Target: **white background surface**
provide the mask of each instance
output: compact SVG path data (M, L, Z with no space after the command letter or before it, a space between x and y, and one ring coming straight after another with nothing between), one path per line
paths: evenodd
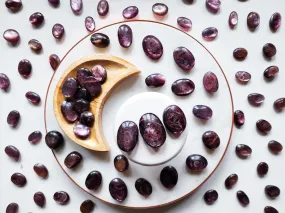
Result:
M284 32L283 25L275 34L269 30L268 23L270 16L278 10L285 18L283 1L250 0L246 2L231 0L222 1L221 12L216 15L209 13L204 6L204 1L196 1L191 5L187 5L180 1L169 0L164 2L169 6L169 15L161 21L175 25L178 16L187 16L193 21L193 27L189 33L204 43L221 64L230 82L233 93L236 109L242 109L246 115L246 123L242 129L235 129L229 150L220 166L207 183L191 196L175 204L157 209L140 211L130 210L109 206L93 199L96 204L95 212L204 212L262 212L265 205L271 205L275 207L281 212L285 210L285 205L282 201L285 188L284 153L274 157L267 149L268 141L274 139L284 144L285 133L284 128L284 112L276 113L271 106L277 98L284 96L284 83L285 77L282 71L285 65L283 58L285 53ZM74 185L61 170L54 159L52 153L46 149L44 140L37 146L30 145L26 138L33 130L41 130L44 134L43 111L43 104L39 107L30 106L23 95L30 90L38 92L43 100L52 71L47 58L50 54L55 53L62 57L71 46L86 34L84 23L85 17L89 15L94 16L97 27L122 20L121 11L129 5L137 5L140 10L139 19L156 19L152 14L151 7L155 1L110 1L110 13L105 19L99 18L96 11L97 1L85 0L83 13L77 17L72 13L67 0L61 1L61 5L58 9L51 8L45 0L23 0L24 6L21 12L14 14L9 13L4 4L4 0L1 0L0 13L0 33L9 28L15 28L21 35L21 44L15 48L9 47L4 39L0 39L1 72L6 73L10 78L12 87L9 93L0 92L0 149L2 153L0 157L0 212L4 212L7 205L11 202L17 202L20 206L20 212L77 212L82 201L90 197ZM31 78L27 80L22 79L17 72L18 61L26 57L32 62L33 70ZM242 160L237 158L234 152L235 144L244 143L252 146L253 154L248 160ZM258 29L253 33L248 30L246 24L246 16L251 10L259 13L261 17L261 23ZM7 126L6 121L7 114L14 109L21 111L22 119L17 130L12 130ZM269 120L274 128L268 136L260 136L255 129L255 122L261 118ZM259 92L264 94L266 98L265 103L259 108L250 107L246 98L250 92ZM16 145L22 153L21 163L15 163L4 154L4 147L10 144ZM203 29L215 25L219 30L219 36L214 42L203 42L200 34ZM71 202L66 206L59 206L51 199L56 190L65 190L70 194ZM262 46L268 42L272 42L277 46L278 52L273 60L267 62L262 55ZM16 171L24 173L29 181L23 190L14 186L10 181L10 176ZM271 65L277 65L280 69L279 76L272 82L265 82L262 76L264 69ZM30 15L37 11L43 13L46 19L45 24L39 29L33 29L28 20ZM201 197L207 189L216 189L219 193L219 200L212 206L206 205ZM48 180L40 180L33 171L33 164L40 162L47 166L50 172ZM67 34L61 42L57 42L51 35L51 28L57 22L64 25ZM239 85L234 78L234 73L239 70L246 70L252 74L252 81L247 85ZM276 184L281 190L281 196L275 200L269 200L264 193L264 187L268 184ZM232 51L237 47L245 47L250 52L245 62L237 62L232 57ZM47 207L41 210L33 203L33 194L37 191L43 191L47 199ZM32 37L42 42L44 49L42 54L36 55L31 52L27 44ZM238 173L239 181L235 188L229 191L224 188L224 178L233 173ZM250 205L244 209L236 200L236 193L239 189L244 190L248 195L251 201ZM233 9L239 13L239 24L235 30L230 30L227 23L228 15ZM266 161L269 165L269 174L263 178L259 178L256 173L256 166L261 161Z

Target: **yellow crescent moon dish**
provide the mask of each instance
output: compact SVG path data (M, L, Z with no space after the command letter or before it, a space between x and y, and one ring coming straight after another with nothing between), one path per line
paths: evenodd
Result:
M102 119L102 112L104 104L112 90L118 83L131 76L140 72L134 65L120 58L111 55L105 54L94 54L89 56L82 58L70 65L65 71L58 82L55 89L53 101L53 106L55 115L58 122L61 128L70 139L76 143L88 149L98 151L108 151L111 150L106 141L103 133L101 121ZM61 104L65 99L62 93L62 88L63 84L67 78L72 77L76 78L76 73L79 68L88 68L90 71L93 66L101 64L107 71L107 78L106 82L102 86L102 93L90 103L90 109L94 115L95 119L94 125L91 129L90 137L84 140L80 139L76 137L73 131L74 124L67 122L63 116L61 109Z

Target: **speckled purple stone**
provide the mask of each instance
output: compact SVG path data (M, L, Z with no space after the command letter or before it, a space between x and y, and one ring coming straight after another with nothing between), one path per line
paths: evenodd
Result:
M122 47L127 48L131 46L133 39L133 35L132 30L128 25L124 24L122 25L118 28L118 38L119 42Z
M194 67L195 63L195 59L193 55L187 48L183 47L179 47L174 50L173 55L174 60L178 66L182 69L186 71L189 71Z
M126 19L131 19L137 16L139 12L139 9L135 6L130 6L126 8L125 8L122 13L123 17Z
M6 92L7 92L10 86L10 81L7 75L3 73L0 73L0 89L1 89Z
M212 117L213 113L212 109L210 107L203 105L198 105L194 106L192 111L194 115L198 118L205 120L209 120Z
M206 7L209 11L213 13L217 13L219 11L221 3L220 0L206 0Z
M210 27L205 29L202 31L202 37L206 40L211 41L215 39L218 35L218 29L214 27Z
M124 121L120 126L117 133L117 142L118 146L122 151L129 152L133 150L136 146L138 142L138 131L139 133L138 127L134 122L130 121Z
M128 190L126 185L124 181L119 178L116 178L112 180L111 181L109 184L109 191L113 199L117 200L119 202L123 202L126 198L128 194Z
M90 128L89 127L79 123L78 123L74 125L73 130L74 134L79 138L84 140L88 138L90 136L91 132Z

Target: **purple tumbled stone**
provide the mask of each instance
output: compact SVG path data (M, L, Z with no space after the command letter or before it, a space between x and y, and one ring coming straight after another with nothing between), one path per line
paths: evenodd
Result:
M247 145L243 144L238 144L236 147L235 151L236 151L237 156L243 159L244 159L248 158L251 154L252 153L252 149Z
M253 106L257 107L259 106L264 102L265 98L262 94L256 93L252 93L248 95L248 102Z
M163 122L167 130L172 133L176 136L178 136L181 134L182 134L186 127L187 123L185 115L181 108L176 105L170 105L164 110L163 115Z
M185 17L179 17L177 20L177 24L181 27L187 30L190 30L188 29L192 28L192 21L189 19Z
M128 25L124 24L122 25L118 28L118 38L119 42L122 47L127 48L131 46L133 38L133 35L132 30Z
M100 16L106 16L109 10L109 5L107 1L105 0L100 0L98 3L97 7L97 11Z
M168 9L167 5L166 5L162 3L157 3L153 5L152 8L153 13L159 16L164 16L168 13Z
M120 126L117 133L117 142L118 146L122 151L129 152L133 150L136 146L138 142L138 127L134 122L130 121L124 121Z
M250 81L251 77L251 74L245 71L238 71L237 73L236 71L235 77L239 82L244 83L248 83L246 82Z
M273 14L270 19L269 24L271 30L274 31L275 31L280 27L282 18L280 13L277 12Z
M93 32L95 29L95 23L94 19L90 16L87 16L85 19L85 25L86 29L90 32Z
M64 97L68 98L72 98L75 94L77 90L78 87L78 83L76 79L71 77L70 77L68 78L67 78L63 84L62 89L62 93L64 96Z
M213 13L217 13L219 11L221 3L220 0L206 0L206 7L209 11Z
M159 39L156 37L152 35L145 36L142 42L142 46L145 53L150 59L158 60L163 54L163 46Z
M237 109L234 113L234 122L237 127L240 127L244 125L245 120L245 116L243 112L244 111L238 110Z
M20 39L20 35L16 30L12 29L7 29L9 30L6 30L3 34L4 39L9 42L10 42L12 46L16 46Z
M258 13L254 12L250 12L247 17L247 24L248 28L249 28L254 31L258 26L260 23L260 17Z
M242 61L247 57L248 53L248 51L244 48L237 48L233 51L233 55L236 60Z
M48 0L49 3L54 7L58 7L60 4L60 0Z
M58 204L62 205L66 205L69 201L70 198L69 197L68 193L67 193L63 191L59 191L55 193L53 197L53 198Z
M7 206L6 211L6 213L18 213L19 205L16 203L11 203Z
M264 213L279 213L278 210L271 206L266 206L264 209Z
M154 148L157 148L163 145L166 139L166 132L164 127L161 121L155 114L151 113L146 113L140 118L139 123L139 129L142 136L145 142L150 146Z
M5 6L13 12L17 12L21 9L22 5L22 1L20 0L6 0L5 2Z
M228 22L231 29L233 29L238 23L238 15L236 11L232 11L229 16Z
M191 171L196 172L200 172L202 171L207 167L208 163L207 159L201 155L197 154L193 154L193 155L188 156L186 160L186 165Z
M209 120L212 117L213 113L212 109L210 107L203 105L196 105L194 106L192 111L194 115L198 118L205 120Z
M32 14L29 19L30 23L35 27L39 27L44 22L44 18L43 14L39 12L36 12Z
M271 80L275 78L279 72L279 68L276 66L268 66L270 67L266 68L263 74L266 79Z
M257 121L256 124L256 128L261 132L265 134L267 134L271 131L272 127L270 123L267 121L263 119L261 119Z
M34 165L33 169L34 171L39 177L43 178L47 178L48 174L48 170L45 165L38 163Z
M25 186L27 181L25 176L23 174L19 173L14 173L11 177L11 182L13 182L16 186L20 187L24 187Z
M110 40L109 38L106 34L100 33L94 33L90 38L91 43L95 46L99 48L105 48L110 44Z
M195 63L195 59L193 55L187 48L183 47L179 47L174 50L173 55L174 60L178 66L182 69L186 71L189 71L194 67Z
M89 111L86 111L82 113L81 114L79 118L79 121L80 123L89 127L92 127L94 123L95 119L94 115L93 113Z
M28 91L25 95L28 101L30 101L32 104L37 105L41 102L41 98L40 97L37 93L29 91L29 93Z
M139 12L139 9L135 6L130 6L126 8L125 8L122 13L123 17L126 19L131 19L137 16Z
M44 194L41 192L36 192L34 195L33 199L34 199L35 204L39 206L40 207L44 207L45 203L46 203L46 199Z
M6 146L5 151L5 152L7 155L8 156L16 161L18 161L20 157L20 153L19 151L15 146L9 145L10 146Z
M56 70L60 62L60 58L55 54L53 54L49 56L49 61L51 66L54 71Z
M277 50L274 44L270 43L266 43L263 47L263 53L265 57L270 59L272 57L276 55L277 51Z
M160 174L160 180L162 184L165 188L169 189L174 188L178 181L178 173L176 169L172 166L167 166L163 168Z
M204 195L204 200L206 203L206 204L210 205L214 203L218 198L218 192L215 190L208 190Z
M10 81L7 75L3 73L0 73L0 89L1 89L6 92L7 92L10 86Z
M246 206L250 203L250 201L248 197L245 193L246 192L244 192L240 190L237 192L237 198L241 205Z
M119 172L123 172L127 170L129 167L129 163L127 158L123 155L117 155L114 159L114 165L115 169Z
M80 114L86 111L89 111L90 107L90 103L87 101L83 99L78 99L74 101L74 107L73 109Z
M151 195L152 191L152 186L149 181L143 178L138 178L140 179L137 179L135 183L135 187L139 194L144 195L142 196L149 197L147 196Z
M63 115L63 116L66 120L67 121L71 123L75 122L78 118L78 113L74 110L74 106L73 102L65 101L63 101L61 105L61 111Z
M238 181L238 175L236 174L232 174L226 178L225 183L225 187L228 189L230 189L234 187Z
M33 144L37 144L41 141L42 137L42 133L39 131L35 131L31 133L28 137L28 141Z
M109 189L110 195L111 195L113 199L117 200L119 202L123 202L126 198L128 194L128 190L126 185L124 181L119 178L116 178L112 180L111 181L109 184Z
M85 68L81 68L77 71L76 78L79 83L81 87L83 87L85 82L87 78L87 77L92 76L92 73L88 70L90 69Z
M18 71L21 76L26 79L29 77L32 71L32 66L30 61L26 59L24 59L20 61L18 65Z
M202 37L206 40L211 41L215 39L217 37L218 33L218 29L214 27L210 27L208 28L207 28L202 31Z
M146 85L151 88L154 88L163 86L165 83L165 78L162 74L156 73L154 74L152 74L148 76L145 80Z
M105 68L101 65L94 65L96 66L92 67L91 71L92 75L97 81L98 82L101 84L102 84L106 81L107 77L107 72ZM89 79L88 77L87 79Z
M62 25L58 23L54 25L52 29L52 33L54 37L54 38L59 39L61 39L63 36L65 32L63 25Z
M277 186L271 185L267 185L265 188L265 192L268 197L274 199L279 196L281 192L279 188Z
M285 98L280 98L276 100L273 105L276 110L278 111L282 111L285 107Z
M81 0L70 0L70 6L72 10L75 14L80 14L82 11L83 5L83 1Z
M81 213L91 213L93 210L95 205L93 201L91 200L86 200L80 205L80 209Z
M219 147L220 143L220 139L217 133L213 131L206 131L202 136L202 140L205 146L209 149L214 150Z
M47 146L51 149L54 150L58 148L64 143L64 139L62 134L59 132L54 130L49 132L48 132L45 137L45 141Z
M74 96L75 101L76 100L81 99L87 100L86 101L90 102L94 99L93 98L89 92L84 88L77 88L77 90Z
M277 141L273 140L271 140L268 144L268 148L272 153L276 154L280 153L283 149L283 148L282 144Z
M39 53L41 52L43 47L42 46L42 45L39 41L35 39L31 39L28 43L29 46L31 50L35 52L35 53Z
M203 78L203 82L204 88L205 88L207 92L212 93L217 92L218 88L219 88L219 84L217 76L212 72L210 72L210 71L206 73Z
M84 140L88 138L90 136L91 132L90 128L89 127L79 123L78 123L74 125L73 131L75 135L79 138Z
M92 97L97 97L101 94L102 88L100 83L96 77L91 76L89 77L88 77L84 83L84 88L90 93Z
M8 125L12 127L12 128L16 128L20 120L20 113L18 111L14 110L10 112L7 117L7 121Z
M189 79L181 79L177 80L173 83L171 88L173 93L178 96L185 96L189 95L195 90L195 86L194 82Z
M96 190L101 186L102 180L102 176L100 172L98 171L91 171L88 175L85 181L85 186L90 190Z
M261 177L265 176L268 172L269 168L268 164L266 162L262 162L258 164L257 168L257 172L260 177Z
M65 166L70 169L74 168L80 163L82 159L82 155L78 152L76 151L72 151L74 152L69 153L66 157L64 161Z

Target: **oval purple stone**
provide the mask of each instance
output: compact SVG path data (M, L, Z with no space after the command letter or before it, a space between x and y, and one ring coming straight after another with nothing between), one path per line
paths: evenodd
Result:
M61 39L63 36L65 32L63 25L62 25L58 23L54 25L52 29L52 33L54 37L54 38L59 39Z
M140 179L137 179L135 183L135 187L138 192L139 193L144 196L147 197L152 193L152 184L151 186L150 182L143 178L138 178Z
M107 77L107 72L105 68L101 65L94 65L96 66L92 67L91 72L93 77L101 84L102 84L106 81Z
M168 131L169 131L175 135L176 136L180 136L178 135L182 134L186 127L187 123L185 115L181 108L176 105L171 105L166 108L163 113L163 122Z
M18 213L19 205L16 203L11 203L7 206L6 211L6 213Z
M245 193L246 192L244 192L240 190L240 191L237 192L237 196L238 200L239 201L241 205L246 206L250 203L250 201L248 197Z
M277 12L273 14L270 19L269 24L271 30L274 31L275 31L280 27L282 18L280 13Z
M165 78L162 74L156 73L154 74L152 74L148 76L145 80L146 85L151 88L154 88L163 86L165 83Z
M57 131L53 131L55 130L48 132L45 137L45 141L47 145L50 149L54 150L58 148L64 143L64 139L61 133Z
M24 59L20 61L18 65L18 71L21 76L26 79L29 77L32 71L32 66L30 61L26 59Z
M162 56L163 52L163 48L162 44L158 38L152 35L149 35L145 37L142 42L142 46L145 53L150 59L158 60Z
M130 121L124 121L120 126L117 133L117 142L118 146L122 151L129 152L133 150L136 146L138 142L138 127L134 122Z
M10 112L7 117L7 121L8 125L12 127L12 128L16 128L20 120L20 113L18 111L14 110Z
M243 159L244 159L248 158L251 154L252 153L252 149L247 145L243 144L238 144L236 147L235 151L236 151L237 156Z
M217 37L218 33L218 29L214 27L210 27L208 28L207 28L202 31L202 37L206 40L211 41L215 39Z
M213 131L206 131L202 136L202 140L205 146L209 149L213 150L219 147L220 143L220 139L217 133Z
M89 111L84 111L86 112L81 113L79 120L80 123L89 127L92 127L94 123L95 119L94 115L93 113Z
M248 53L248 51L244 48L237 48L233 51L233 55L236 60L242 61L247 57Z
M39 53L41 52L43 47L42 46L42 45L39 41L35 39L31 39L28 43L29 46L31 50L35 52L35 53Z
M69 201L70 198L69 197L68 193L67 193L63 191L59 191L55 193L53 197L53 198L58 204L62 205L66 205Z
M247 17L247 22L248 28L249 28L254 31L258 26L260 22L260 17L258 13L254 12L250 12Z
M73 131L75 135L79 138L84 140L88 138L90 136L91 132L90 128L89 127L79 123L78 123L74 125Z
M9 145L10 146L6 146L5 151L5 152L7 155L8 156L16 161L18 161L20 157L20 153L19 151L15 146Z
M235 77L239 82L244 83L248 83L246 82L250 81L251 77L251 74L245 71L238 71L237 73L236 71Z
M13 12L17 12L21 9L22 5L22 1L20 0L6 0L5 2L5 6Z
M10 81L7 75L3 73L0 73L0 89L1 89L6 92L7 92L10 86Z
M271 131L272 127L270 123L267 121L263 119L261 119L257 121L256 124L257 129L261 132L265 134L267 134Z
M218 79L216 75L212 72L208 72L204 75L203 80L203 84L205 89L210 93L212 93L217 92L217 91L219 87Z
M77 72L76 78L79 83L81 87L83 87L85 82L87 79L87 77L92 76L92 73L88 70L90 69L84 68L80 68Z
M206 0L206 7L209 11L213 13L217 13L219 11L221 3L220 0Z
M174 188L178 181L178 174L176 169L172 166L167 166L163 168L160 174L160 180L162 184L164 187L169 189Z
M196 105L194 106L192 111L194 115L198 118L205 120L209 120L212 117L213 113L212 109L210 107L203 105Z
M279 213L278 210L271 206L266 206L264 209L264 213Z
M282 111L285 107L285 98L280 98L276 100L273 105L274 105L274 108L278 111Z
M94 33L90 38L91 43L95 46L99 48L106 48L108 45L109 47L110 41L109 37L105 34L101 33Z
M60 0L48 0L49 3L54 7L58 7L60 3Z
M240 126L244 125L245 120L245 116L243 112L244 111L238 110L237 109L234 113L234 122L237 127L242 127Z
M24 187L25 186L27 181L25 176L23 174L19 173L14 173L11 177L11 182L13 182L16 186L20 187Z
M225 181L225 187L228 189L230 189L234 187L238 180L238 176L237 174L233 174L229 176L228 176Z
M195 90L195 86L194 82L189 79L181 79L177 80L173 83L171 88L173 93L178 96L185 96L189 95Z
M20 35L16 30L12 29L7 29L9 30L6 30L3 34L4 39L9 42L10 42L12 46L16 46L20 39Z
M54 71L56 70L60 62L60 58L55 54L53 54L49 56L49 61L51 66Z
M123 202L126 198L128 194L127 186L126 185L124 181L119 178L112 179L109 185L109 189L110 195L111 195L113 199L117 200L119 202Z
M267 196L273 199L274 199L279 196L281 192L279 188L277 186L271 185L267 185L265 188L265 192Z
M38 163L36 164L35 164L33 168L35 172L39 177L43 178L47 178L48 174L48 170L45 165Z
M119 42L122 47L127 48L131 46L133 38L133 35L132 30L128 25L124 24L120 26L118 30L118 38Z
M85 101L91 102L93 98L89 92L84 88L78 88L74 96L75 101L76 100L81 99L87 100Z
M89 200L85 200L80 206L80 209L81 213L91 213L93 210L95 205L93 201Z
M204 195L204 201L209 205L213 204L218 198L218 192L215 190L208 190Z
M273 140L268 143L268 148L272 153L276 154L280 153L283 149L283 148L282 144L277 141Z
M70 6L72 10L75 14L80 14L82 10L83 6L83 1L81 0L70 0Z
M123 155L117 155L114 159L114 165L115 169L119 172L123 172L127 170L129 167L129 163L127 158Z
M31 24L35 27L39 27L44 21L44 16L41 14L43 13L37 12L35 13L34 13L30 16L29 20Z
M64 97L68 98L72 98L76 92L78 87L78 83L76 79L71 77L69 78L67 78L63 84L62 88L62 92L64 96Z
M193 55L187 48L183 47L179 47L175 49L173 53L173 57L177 65L182 69L186 71L189 71L193 68L195 64L195 59Z
M76 151L72 151L74 152L69 153L66 157L64 161L65 166L70 169L75 168L80 163L82 159L82 155L78 152Z
M65 101L61 104L61 111L63 115L66 120L67 121L71 123L75 122L78 118L78 113L74 110L74 106L73 102Z
M279 68L276 66L271 66L267 68L266 69L263 74L266 79L271 80L275 78L279 72Z
M32 104L37 105L41 102L41 98L40 97L37 93L29 91L29 93L28 91L25 95L28 101L30 101Z
M177 20L177 24L181 27L187 30L190 30L188 29L192 28L192 21L189 19L185 17L179 17Z
M28 137L28 141L33 144L37 144L41 141L42 137L42 133L39 131L35 131L31 133Z
M85 186L90 190L94 190L98 189L101 185L102 181L102 176L100 172L98 171L93 171L89 173L85 181Z
M45 203L46 203L46 199L44 194L41 192L36 192L34 195L33 199L34 199L35 204L39 206L40 207L44 207Z
M229 16L228 22L231 29L233 29L238 23L238 15L236 11L232 11Z
M125 8L122 13L123 17L126 19L131 19L137 16L139 12L139 9L135 6L130 6L126 8Z
M153 5L152 8L153 13L159 16L164 16L168 13L168 9L167 5L166 5L162 3L157 3Z
M277 51L277 50L274 44L270 43L266 43L263 47L263 53L265 57L270 59L272 57L276 55Z
M257 168L257 172L260 177L261 177L265 176L268 172L269 168L268 164L264 162L262 162L258 164Z
M79 100L75 100L74 103L74 110L80 114L86 111L89 111L90 107L90 103L87 101L83 99L77 99Z
M101 94L102 88L100 83L99 83L97 78L92 76L91 76L89 77L88 77L84 83L84 88L90 93L92 97L97 97Z
M186 166L192 171L196 172L200 172L202 171L207 167L208 163L207 159L201 155L197 154L193 154L193 155L188 156L186 160Z
M253 106L257 107L259 106L264 102L265 98L262 94L256 93L252 93L248 95L248 102Z
M97 7L97 11L100 16L104 16L107 15L107 14L109 10L109 5L107 1L105 0L100 0L98 3Z
M87 16L85 19L85 26L87 30L87 31L92 32L95 30L95 23L94 19L90 16Z

